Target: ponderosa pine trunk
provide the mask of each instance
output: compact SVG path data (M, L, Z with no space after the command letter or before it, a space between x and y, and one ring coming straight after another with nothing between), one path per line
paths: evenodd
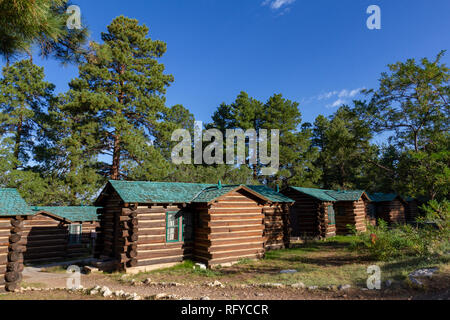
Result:
M113 160L111 172L111 179L114 180L119 180L120 162L120 137L118 133L116 133L113 137L114 141Z
M17 160L19 160L20 152L20 148L22 135L23 129L23 123L22 116L20 116L15 139L14 156ZM17 166L15 166L15 169L17 169Z

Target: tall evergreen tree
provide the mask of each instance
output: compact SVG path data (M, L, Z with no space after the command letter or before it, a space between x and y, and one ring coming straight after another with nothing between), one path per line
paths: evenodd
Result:
M366 159L373 157L377 149L370 142L372 134L370 129L363 120L359 118L357 113L347 106L342 106L337 112L328 119L322 116L317 117L314 125L313 134L313 145L319 148L320 154L316 162L316 166L322 169L323 173L320 185L325 188L345 188L360 188L365 189L364 180L364 176L369 170L370 165Z
M33 148L35 144L36 134L42 125L43 116L53 97L54 85L44 81L44 73L43 68L38 67L28 60L23 60L3 69L3 77L0 82L0 110L3 120L0 124L0 130L6 134L14 137L13 155L19 162L16 167L20 166L26 166L33 152Z
M276 184L283 185L287 185L292 178L295 183L311 185L317 180L317 172L312 163L316 155L315 150L310 148L310 131L307 129L301 129L301 114L298 108L299 104L283 98L281 94L273 95L265 104L251 97L246 92L241 92L233 103L229 105L222 103L212 117L213 122L206 127L211 128L216 128L225 133L227 129L255 129L257 132L262 129L272 130L276 129L280 130L280 167L278 173L272 176L262 176L260 171L263 166L259 163L250 166L253 172L253 179L265 183L272 185ZM268 143L270 151L270 143Z
M94 57L79 67L80 76L71 82L69 94L73 97L72 101L65 105L65 109L73 113L88 113L91 117L91 121L98 124L99 140L96 149L100 155L106 155L112 157L112 164L107 166L109 170L108 174L111 179L143 179L160 178L167 174L167 164L161 154L152 144L152 133L158 130L165 108L165 97L166 88L173 80L173 76L164 74L164 65L159 63L157 59L162 57L166 50L166 43L148 38L148 28L144 25L139 25L137 20L119 16L107 27L108 32L102 34L103 44L92 43L92 47L95 53Z

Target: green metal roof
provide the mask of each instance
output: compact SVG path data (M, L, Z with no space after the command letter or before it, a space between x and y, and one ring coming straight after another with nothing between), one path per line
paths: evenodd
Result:
M205 188L190 202L199 203L207 203L224 195L238 188L241 185L225 185L219 188L217 185L213 185Z
M114 188L125 203L190 203L203 189L215 185L207 184L181 183L161 182L145 182L117 181L109 181Z
M331 201L335 202L342 201L358 201L365 192L362 190L344 190L338 191L332 190L318 189L312 188L290 187L293 189L311 196L321 201Z
M86 206L79 206L57 207L40 206L38 207L33 207L33 211L38 212L45 212L64 218L73 222L96 221L98 221L98 217L97 210L100 207Z
M284 195L278 192L277 192L270 188L266 186L262 185L248 185L247 187L256 192L260 194L272 202L289 203L291 203L296 202L295 201Z
M327 191L331 191L332 190L327 190L310 188L292 187L291 188L297 191L301 192L317 199L321 201L331 201L333 202L337 200L328 194L327 195Z
M0 188L0 216L9 216L28 215L32 215L33 213L31 208L27 204L16 189Z
M336 201L357 201L361 198L365 191L361 190L352 190L338 191L330 190L332 191L327 191L327 194L336 199Z
M374 193L368 195L373 202L389 202L395 200L398 196L397 194L393 193L385 194L387 193Z
M239 187L241 185L224 185L220 188L215 184L180 183L172 182L145 182L117 181L109 181L109 182L125 203L172 203L209 202ZM263 197L272 202L294 202L294 201L275 191L265 186L248 186L242 185L259 194Z

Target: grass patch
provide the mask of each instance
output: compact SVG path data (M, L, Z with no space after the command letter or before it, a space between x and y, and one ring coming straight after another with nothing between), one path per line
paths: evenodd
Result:
M42 268L40 272L50 273L63 274L67 273L67 269L66 266L62 266L62 265L60 266L55 266L44 268Z

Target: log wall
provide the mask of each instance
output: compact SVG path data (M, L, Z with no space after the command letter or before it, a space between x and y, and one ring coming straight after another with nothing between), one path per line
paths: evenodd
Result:
M180 262L186 259L191 259L193 254L193 244L192 240L186 241L182 238L183 222L183 218L179 219L179 241L175 242L168 242L166 238L166 216L167 212L180 212L180 216L184 217L184 214L189 214L189 210L184 208L180 203L179 205L174 205L162 206L158 205L146 206L139 206L136 211L139 225L138 236L136 243L137 245L137 266L139 267Z
M377 216L390 224L405 224L405 206L403 202L397 199L394 200L389 202L380 202L376 204Z
M291 235L295 237L312 238L320 236L320 222L319 220L320 210L319 206L320 202L309 196L300 192L295 191L291 189L288 189L282 193L295 201L294 205L290 209L290 215Z
M367 224L368 211L367 210L368 203L367 199L362 198L357 201L348 201L338 202L334 204L335 209L336 219L336 234L341 235L346 235L350 233L350 229L346 226L348 225L354 226L358 232L365 232L367 229L366 222Z
M14 217L12 218L0 218L0 291L14 291L20 287L20 283L22 279L23 263L22 247L18 244L22 237L23 223L23 219L20 217Z
M263 207L264 221L265 230L264 228L265 250L271 250L278 249L289 248L290 242L290 232L289 209L288 205L284 204L268 204Z
M11 227L10 218L0 218L0 292L5 292L5 285L6 281L5 278L7 267L8 260L9 244L10 231Z
M67 259L74 259L82 257L86 257L92 254L92 247L93 243L91 237L91 231L95 231L96 227L96 222L82 222L81 244L69 244L69 237L68 224L63 222L59 219L43 214L37 214L26 218L24 222L24 229L21 241L19 242L23 249L24 257L24 262L30 264L45 263L57 261L61 261Z
M287 189L282 193L295 201L294 205L290 208L290 217L291 235L295 237L312 238L320 237L322 238L336 236L336 225L328 225L328 206L334 204L330 202L323 202L303 193L291 189Z
M248 194L244 191L240 190L228 194L217 202L209 206L203 205L196 205L195 210L198 219L195 228L195 239L194 256L195 260L202 262L210 266L222 264L235 263L244 258L251 259L256 259L262 257L264 253L264 224L263 205L256 200L253 195Z
M124 204L118 194L111 188L104 191L108 193L103 202L99 206L104 207L99 212L99 224L97 228L97 239L95 256L99 258L120 258L120 254L117 254L118 241L118 237L120 218Z

